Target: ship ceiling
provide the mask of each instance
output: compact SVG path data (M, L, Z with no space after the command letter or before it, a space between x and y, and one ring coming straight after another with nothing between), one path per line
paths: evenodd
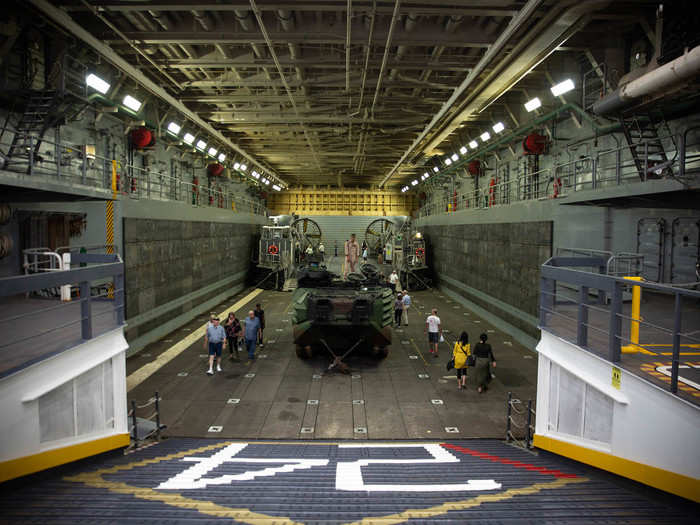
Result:
M212 126L292 185L399 186L415 174L429 156L455 151L499 120L513 127L518 120L516 108L532 93L548 89L561 64L571 61L586 62L586 53L601 56L610 41L612 32L653 19L655 2L464 0L383 1L351 0L180 2L52 0L51 4L64 10L80 26L106 44ZM462 94L454 91L473 73L475 67L480 67ZM509 31L505 43L498 40ZM433 122L441 108L444 114Z

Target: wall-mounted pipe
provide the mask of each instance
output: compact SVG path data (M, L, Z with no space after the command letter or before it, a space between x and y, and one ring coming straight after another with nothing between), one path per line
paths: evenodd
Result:
M631 81L595 103L592 110L598 115L606 115L620 111L633 104L643 97L660 93L677 87L700 72L700 46L698 46L683 55Z

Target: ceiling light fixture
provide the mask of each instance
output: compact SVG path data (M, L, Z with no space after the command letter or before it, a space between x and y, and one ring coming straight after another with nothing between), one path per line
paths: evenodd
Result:
M469 142L469 147L473 149L479 148L478 147L478 143L474 140L473 140Z
M276 191L281 191L281 190L280 186L279 186L275 184L275 185L272 186L272 189Z
M166 130L172 134L177 136L181 130L181 126L174 122L170 122Z
M186 144L191 145L193 142L195 138L192 134L188 133L186 133L183 138L183 140Z
M200 150L204 151L207 145L208 144L204 141L200 139L196 144L196 148L200 149Z
M494 132L498 133L502 132L505 128L505 127L502 122L496 122L498 123L494 124L492 128Z
M462 146L459 151L462 155L466 154L468 150L467 151L467 147L463 146Z
M415 180L411 181L411 185L414 186L416 186L418 184L418 180L414 179Z
M433 170L436 174L439 170L440 169L436 166L435 167L434 165Z
M247 165L243 163L241 163L240 166L240 170L243 171L247 171Z
M574 89L574 84L571 79L567 79L555 85L550 88L551 91L554 96L560 96L565 93Z
M226 155L224 153L220 153L218 157L218 161L220 162L224 162L226 158Z
M235 162L233 166L235 170L238 170L240 167L241 166L240 163L236 162Z
M533 111L538 108L542 105L540 100L537 96L526 103L524 105L526 110L529 112Z
M445 159L444 162L447 166L450 166L452 163L452 161L449 157Z
M427 179L430 176L428 172L426 172L428 171L424 172L423 177Z
M452 161L455 162L458 160L459 156L455 153L451 156Z
M142 102L129 95L126 95L123 100L123 105L128 108L135 112L138 112L142 105Z
M96 75L94 74L89 74L86 78L86 84L100 93L104 95L110 88L110 84Z
M483 132L480 136L481 140L484 142L488 141L490 138L490 134L487 132Z
M218 151L216 148L212 147L210 147L208 151L208 154L213 157L215 157Z

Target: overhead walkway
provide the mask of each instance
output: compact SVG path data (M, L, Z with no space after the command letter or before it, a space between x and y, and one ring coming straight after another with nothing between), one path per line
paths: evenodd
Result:
M697 517L698 506L655 492L640 490L640 486L548 454L532 454L493 440L400 442L301 442L228 441L207 439L171 439L129 455L99 461L45 476L29 485L5 486L0 497L4 523L38 522L47 523L183 523L290 524L499 523L689 523Z

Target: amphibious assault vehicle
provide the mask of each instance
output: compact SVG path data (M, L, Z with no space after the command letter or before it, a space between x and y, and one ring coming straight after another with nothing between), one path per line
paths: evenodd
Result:
M330 353L335 360L332 366L341 365L342 358L356 350L370 353L379 357L388 356L388 348L391 343L391 329L393 302L393 294L375 267L367 264L361 266L362 273L350 273L347 281L340 280L338 276L328 271L322 266L312 264L298 269L298 287L292 296L293 318L293 334L297 355L302 358L311 357L315 352Z

